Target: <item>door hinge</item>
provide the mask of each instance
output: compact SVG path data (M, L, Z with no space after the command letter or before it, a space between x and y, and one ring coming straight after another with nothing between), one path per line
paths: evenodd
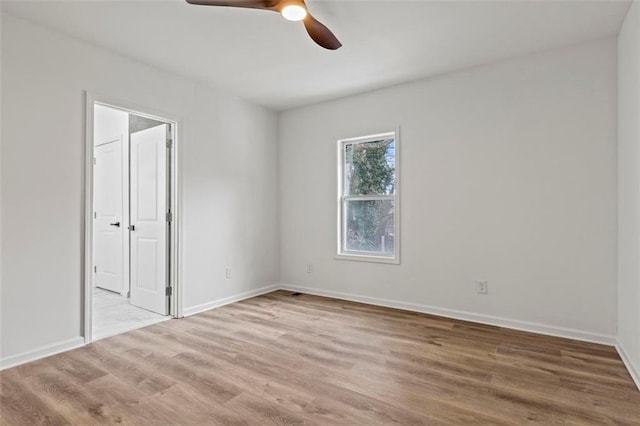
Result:
M166 287L166 296L172 296L172 287Z
M94 273L97 273L97 266L94 266Z
M95 220L97 217L97 212L94 212L93 216Z
M172 212L167 212L166 215L166 221L168 222L172 222L173 218Z
M166 148L168 149L172 149L172 145L173 143L172 139L168 138L166 141Z

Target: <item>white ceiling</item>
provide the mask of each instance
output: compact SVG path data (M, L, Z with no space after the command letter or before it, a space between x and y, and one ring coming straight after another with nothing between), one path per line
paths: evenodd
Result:
M609 1L445 1L361 0L307 1L310 11L336 34L344 45L339 51L327 51L315 45L308 37L301 23L287 22L276 13L254 10L190 5L181 0L151 1L24 1L4 2L2 11L51 27L144 62L279 110L409 81L523 54L569 45L617 34L629 6L629 2Z

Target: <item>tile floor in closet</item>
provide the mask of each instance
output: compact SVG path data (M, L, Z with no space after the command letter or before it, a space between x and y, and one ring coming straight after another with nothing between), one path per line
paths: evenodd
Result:
M169 316L165 316L131 305L128 298L122 296L121 294L94 287L93 298L93 315L92 332L94 341L100 339L161 322L171 318Z

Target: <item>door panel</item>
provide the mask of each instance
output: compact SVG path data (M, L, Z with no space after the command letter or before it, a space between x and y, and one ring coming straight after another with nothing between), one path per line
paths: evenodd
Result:
M94 277L94 285L115 292L121 292L123 287L123 231L122 226L117 226L113 224L122 224L123 201L122 186L122 143L121 138L95 147L94 188L94 262L96 270Z
M158 262L158 242L156 239L140 238L136 238L137 250L137 262L139 270L138 273L138 286L139 288L151 291L158 291L160 285L158 277L158 271L159 267Z
M168 259L167 240L168 228L166 220L168 192L167 177L167 126L166 124L131 134L131 189L130 193L131 225L135 228L130 231L131 253L131 303L142 308L164 315L168 315L168 299L165 291L168 281Z

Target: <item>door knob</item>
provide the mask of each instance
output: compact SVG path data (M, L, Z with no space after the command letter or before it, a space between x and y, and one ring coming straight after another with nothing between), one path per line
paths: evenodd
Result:
M120 227L120 222L116 222L114 223L110 223L110 226Z

